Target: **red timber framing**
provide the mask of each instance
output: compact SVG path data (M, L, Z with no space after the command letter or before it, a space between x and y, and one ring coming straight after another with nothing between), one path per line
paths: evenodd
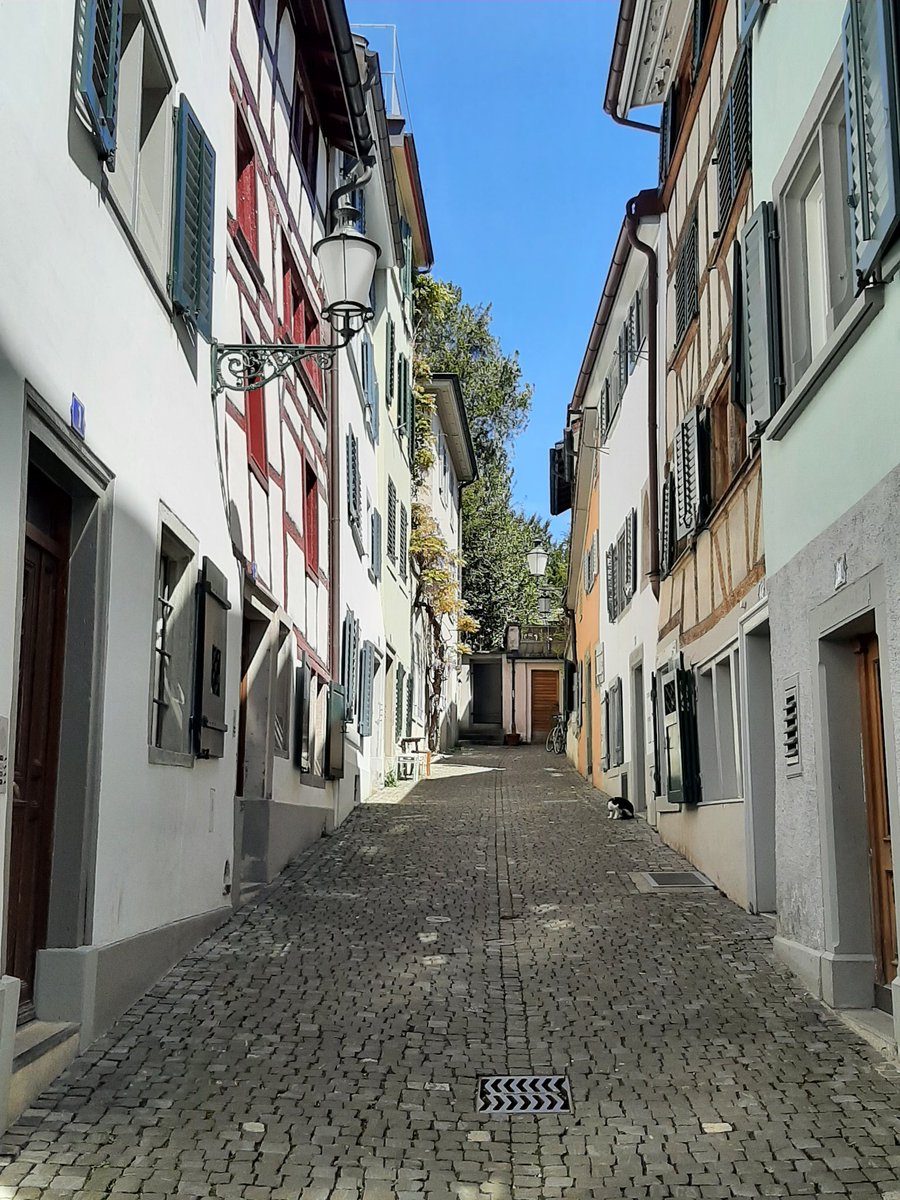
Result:
M228 311L234 315L236 306L246 342L289 341L311 343L328 340L329 330L319 323L324 300L313 266L312 243L323 234L328 175L334 150L349 142L349 119L340 108L346 104L322 59L324 7L319 0L293 0L260 6L253 0L233 0L234 17L231 42L231 93L235 111L235 177L229 205L227 263ZM225 395L226 447L229 492L241 525L240 551L249 574L256 565L257 577L289 615L297 642L320 681L333 675L332 629L323 629L322 614L332 612L328 590L334 583L334 546L320 544L319 531L334 524L320 519L321 508L334 511L333 485L329 471L333 380L315 364L303 364L262 391ZM276 140L274 131L287 113L290 137ZM240 325L219 334L238 340ZM256 188L249 192L250 162ZM268 533L268 546L255 544ZM327 151L319 132L330 141Z

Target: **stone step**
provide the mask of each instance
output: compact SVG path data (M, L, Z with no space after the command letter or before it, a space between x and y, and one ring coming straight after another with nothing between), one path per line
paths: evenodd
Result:
M32 1103L73 1061L79 1051L79 1026L74 1024L33 1020L19 1027L16 1033L12 1071L7 1109L7 1124L14 1122Z

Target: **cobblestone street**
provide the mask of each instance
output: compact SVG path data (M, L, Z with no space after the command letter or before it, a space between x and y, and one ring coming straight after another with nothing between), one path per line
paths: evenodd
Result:
M748 916L714 891L642 895L627 873L683 865L642 822L607 822L605 804L563 762L537 750L484 750L452 757L440 778L424 783L399 803L364 806L333 837L316 845L258 900L197 949L78 1061L4 1139L0 1199L131 1194L259 1200L410 1200L423 1195L464 1200L567 1197L900 1196L900 1089L895 1071L772 965L769 923ZM473 1103L479 1074L564 1073L572 1083L573 1116L478 1117Z

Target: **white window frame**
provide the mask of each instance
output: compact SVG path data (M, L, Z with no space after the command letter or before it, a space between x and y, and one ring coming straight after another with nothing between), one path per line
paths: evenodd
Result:
M740 676L741 662L739 645L736 641L727 648L695 668L697 692L697 717L703 804L741 802L743 798Z

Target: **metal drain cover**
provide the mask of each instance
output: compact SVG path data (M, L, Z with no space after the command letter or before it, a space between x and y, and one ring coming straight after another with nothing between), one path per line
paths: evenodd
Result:
M564 1076L496 1076L478 1078L476 1112L487 1114L516 1114L571 1113L573 1109L568 1079Z
M639 891L648 892L663 890L709 889L715 886L705 875L695 870L674 870L672 871L647 871L630 873L630 877Z

